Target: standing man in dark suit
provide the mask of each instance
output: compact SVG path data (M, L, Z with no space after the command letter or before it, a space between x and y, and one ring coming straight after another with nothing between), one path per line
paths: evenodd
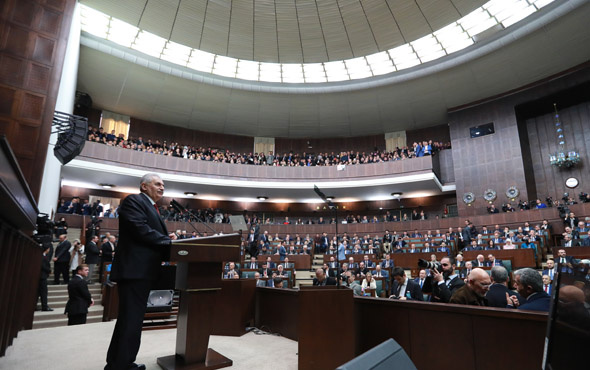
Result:
M66 305L64 313L68 315L68 326L75 325L85 324L87 319L88 307L92 306L94 302L90 294L86 280L89 270L87 264L83 264L76 267L76 274L68 284L68 294L69 298Z
M87 244L85 249L86 257L85 261L89 268L89 272L87 278L88 283L91 284L91 280L95 270L97 263L98 265L99 259L100 251L97 244L98 236L94 235Z
M54 284L59 286L60 280L60 275L64 276L63 277L64 283L68 284L69 280L69 270L68 266L70 261L70 253L71 243L67 239L67 234L63 234L58 237L60 242L55 250L55 255L53 259L54 263Z
M99 275L99 279L102 283L103 272L105 262L106 263L111 263L113 260L113 256L115 251L115 247L114 243L115 237L110 235L103 239L103 243L100 247L100 262Z
M41 307L42 311L53 311L53 309L48 306L48 293L47 280L49 275L51 271L50 262L49 263L50 257L49 258L50 249L48 246L42 256L41 271L38 290L38 295L41 300Z
M463 280L459 278L458 274L454 273L456 267L451 257L443 257L441 260L442 271L440 273L435 269L431 270L433 275L432 284L432 302L444 303L448 303L453 293L465 284Z
M492 267L490 276L492 284L489 289L485 296L488 302L488 306L491 307L506 308L506 292L511 296L513 295L517 297L517 300L523 300L518 293L509 289L508 286L509 274L505 267L501 266Z
M176 239L175 234L169 234L165 224L160 217L156 202L162 198L164 191L164 184L161 178L156 174L147 174L142 177L140 184L140 194L133 194L124 199L119 208L119 240L117 253L114 259L111 274L111 280L117 282L119 297L119 310L116 324L107 355L107 364L104 370L145 369L145 365L139 365L134 363L140 344L143 320L147 304L147 300L153 281L158 279L162 261L169 261L171 239Z
M393 279L392 292L393 294L389 297L402 300L417 300L422 301L424 300L422 291L420 287L416 282L412 280L407 278L403 269L398 266L393 269L392 274Z

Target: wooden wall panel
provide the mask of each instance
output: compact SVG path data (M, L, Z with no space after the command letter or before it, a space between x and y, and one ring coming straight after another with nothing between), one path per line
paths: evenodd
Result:
M14 151L20 166L34 196L38 199L51 126L65 52L75 0L7 0L2 3L0 19L0 132L6 135Z
M446 143L451 142L449 124L444 124L427 128L410 130L406 130L406 138L407 144L410 148L414 142L431 140Z
M579 177L581 184L577 193L582 190L589 192L590 186L586 164L570 171L566 171L552 168L547 161L549 151L555 148L555 136L550 115L555 100L566 106L576 105L576 108L564 109L564 119L571 130L569 144L575 144L577 149L582 151L583 162L590 160L587 149L589 142L587 133L588 123L588 99L584 100L584 96L590 96L585 86L590 80L590 63L586 63L555 78L550 78L530 86L526 89L500 98L454 110L449 113L453 160L459 215L463 217L485 214L487 204L482 196L484 191L489 188L496 190L498 197L495 203L497 207L509 201L504 192L511 186L516 186L520 191L519 199L528 200L537 196L543 198L549 195L560 198L564 191L563 181L573 174ZM494 121L495 134L472 139L469 136L469 128ZM468 208L461 200L465 192L474 192L477 201ZM525 139L522 146L519 135L528 135L528 146ZM534 176L527 176L527 171L534 171ZM523 161L528 158L532 161L532 165ZM576 94L568 93L571 89L576 90ZM527 189L532 189L530 196Z
M590 192L590 162L590 130L590 101L559 111L564 130L566 141L566 148L574 148L579 151L583 161L578 165L570 169L563 169L550 165L548 160L549 154L557 149L557 144L553 114L547 114L526 120L526 124L530 143L530 149L536 186L537 196L544 200L547 195L559 200L565 191L577 196L581 191ZM579 187L574 191L566 188L564 182L567 177L577 177L580 183Z

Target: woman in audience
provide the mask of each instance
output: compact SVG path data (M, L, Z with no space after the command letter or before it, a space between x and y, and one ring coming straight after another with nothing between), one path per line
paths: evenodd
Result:
M367 272L361 286L362 286L363 291L367 288L376 289L376 282L372 277L372 276L371 272Z
M512 250L517 249L517 246L513 244L512 240L509 238L507 238L503 247L504 250Z
M496 245L493 239L489 239L487 244L485 248L485 250L498 250L501 248L497 245Z

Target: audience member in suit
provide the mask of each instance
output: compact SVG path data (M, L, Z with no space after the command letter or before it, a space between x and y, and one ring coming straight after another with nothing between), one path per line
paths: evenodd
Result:
M106 242L104 242L101 246L101 264L104 263L109 263L113 261L113 259L115 252L115 247L116 237L114 236L109 236L109 237Z
M566 249L559 249L558 251L558 255L555 261L557 262L558 266L558 272L571 273L573 273L574 264L576 263L575 259L571 256L567 256L565 250Z
M258 263L255 257L251 257L250 260L250 262L245 264L244 267L244 268L251 269L258 269Z
M467 283L463 286L455 291L451 297L449 303L469 305L480 306L485 306L489 305L485 296L488 291L491 284L490 277L486 271L480 268L474 268L467 278Z
M578 225L579 219L575 216L574 212L570 212L564 219L564 223L567 227L568 226L573 229Z
M562 242L562 246L565 247L571 247L575 246L575 244L570 234L566 234L564 237L564 239Z
M580 244L582 246L590 246L590 230L587 234L587 237L583 239L582 240Z
M67 239L67 234L63 234L58 237L60 242L55 250L55 255L53 259L54 263L54 284L58 285L60 282L60 275L63 276L64 283L68 284L69 280L69 269L70 255L69 251L71 247L71 243Z
M486 262L486 266L488 267L499 266L503 266L503 264L501 260L496 259L494 255L493 254L489 254L488 256L488 260Z
M386 253L385 258L381 263L381 267L384 269L386 269L394 267L394 261L392 261L389 254L387 254Z
M548 275L544 275L542 276L543 286L543 291L547 293L549 295L551 295L552 289L552 283L550 278Z
M94 235L87 244L85 248L86 257L85 258L85 263L89 266L89 271L87 279L88 283L91 284L91 280L95 270L96 266L99 262L100 249L99 249L97 244L98 240L98 236Z
M94 302L90 294L86 280L89 270L87 264L81 264L76 269L76 275L72 278L68 284L68 301L67 301L64 313L68 315L68 326L75 325L85 324L87 319L88 307L92 306Z
M292 268L294 268L294 263L289 262L289 258L287 257L286 257L282 264L285 269Z
M271 257L267 257L267 267L272 269L276 268L276 264L272 261Z
M411 248L407 250L407 253L420 253L420 249L416 248L415 245L416 244L411 244Z
M283 262L287 254L287 252L283 242L280 242L280 243L277 249L276 255L279 255L279 260Z
M500 248L498 244L497 246L494 240L495 239L489 239L484 249L485 250L500 250Z
M370 260L368 255L366 255L363 257L363 261L365 265L365 267L370 268L376 267L375 266L374 262Z
M458 254L455 258L456 268L461 268L465 266L465 262L463 260L463 256L462 254Z
M271 277L272 275L272 269L268 267L268 264L266 263L264 263L262 269L261 267L260 271L259 271L262 276L266 278L267 277Z
M456 267L451 257L443 257L441 260L442 271L438 271L435 269L431 270L433 278L432 279L432 302L444 303L448 303L453 293L465 284L454 271Z
M516 296L517 300L523 300L517 292L508 289L508 284L509 276L508 272L505 267L501 266L494 266L491 270L491 280L492 284L486 294L486 299L487 297L489 307L493 307L506 308L506 294L508 293L509 296Z
M259 287L264 287L266 286L266 282L265 281L260 279L260 275L261 276L259 272L255 272L254 277L256 281L256 286Z
M393 281L392 288L392 294L389 298L404 300L415 300L422 301L424 300L422 290L418 284L412 280L407 278L404 270L400 267L395 267L392 272Z
M476 260L472 261L472 264L474 268L479 267L484 267L486 266L486 262L484 257L482 254L478 254L480 255L477 255Z
M362 287L360 283L356 280L354 275L351 271L347 271L345 275L346 279L345 281L345 285L353 291L353 295L357 296L361 296L362 294Z
M461 269L459 276L462 279L466 279L469 275L473 269L473 265L471 261L469 261L465 263L465 268Z
M542 275L548 275L552 282L553 281L556 273L557 271L554 260L550 259L548 259L546 265L547 268L546 269L542 271Z
M349 257L348 264L348 269L351 270L355 270L358 266L359 265L355 262L353 257Z
M414 282L419 285L419 286L421 290L424 286L425 285L427 276L426 277L426 272L423 268L419 273L419 276L414 279Z
M275 288L283 288L284 286L284 281L281 277L277 276L272 279L274 289Z
M228 267L224 275L224 278L229 279L236 278L236 275L238 279L241 275L240 269L238 268L234 262L229 262Z
M475 240L473 240L469 243L471 244L463 249L465 251L478 251L483 249L482 246L477 245L477 241Z
M50 249L48 246L42 254L41 269L38 290L38 297L40 297L41 303L41 311L53 311L53 309L48 306L48 293L47 280L51 271L49 254Z
M326 277L326 276L323 269L320 268L316 270L316 278L313 279L313 285L316 286L336 285L336 281L334 278L330 277Z
M536 270L529 268L524 268L514 272L515 286L522 299L520 300L515 296L510 296L506 294L507 307L510 308L516 307L519 309L541 311L548 312L551 300L549 295L543 291L543 285L542 278Z
M117 282L119 297L119 307L117 320L107 355L107 364L104 370L117 369L145 369L145 365L134 363L140 345L143 320L147 305L147 301L153 281L159 278L161 262L169 260L171 240L176 238L175 234L169 234L165 225L160 216L156 202L162 198L164 191L164 182L157 174L147 174L142 177L140 184L140 194L131 194L124 199L119 208L119 242L111 273L111 280Z

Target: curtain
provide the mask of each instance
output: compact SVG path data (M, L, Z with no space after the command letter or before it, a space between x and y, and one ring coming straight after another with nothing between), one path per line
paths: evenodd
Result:
M407 146L406 132L404 131L396 131L398 132L393 132L387 133L385 134L386 150L386 151L391 152L397 147L401 148Z
M122 115L104 110L102 112L100 125L104 130L105 133L110 133L113 129L115 132L115 136L118 137L122 133L126 139L128 138L129 128L130 116Z
M254 140L254 152L257 153L264 153L266 156L271 151L275 154L276 154L274 150L275 142L275 138L255 137Z

